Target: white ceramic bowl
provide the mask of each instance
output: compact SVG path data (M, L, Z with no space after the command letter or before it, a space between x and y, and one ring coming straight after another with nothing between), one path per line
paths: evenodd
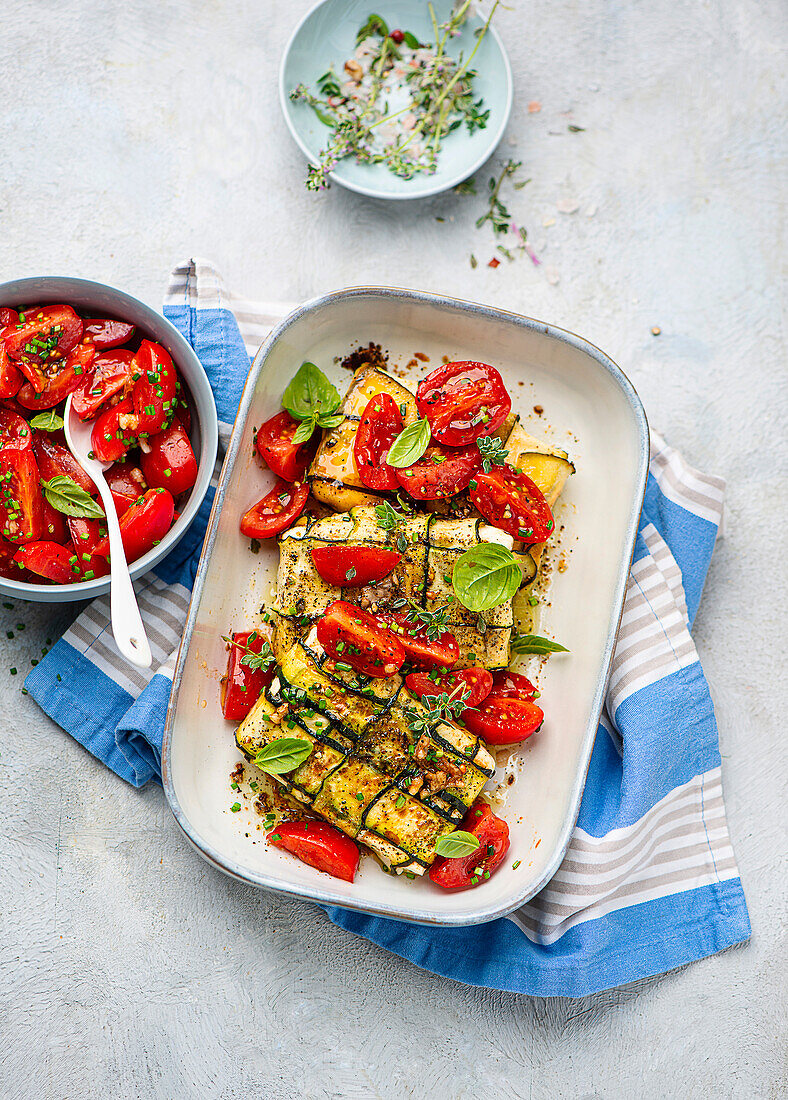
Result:
M552 877L562 858L577 815L600 712L624 596L648 469L648 428L641 403L628 380L607 356L583 339L549 325L489 307L404 290L365 288L335 292L301 306L275 329L259 350L245 389L217 493L178 660L164 738L163 772L166 794L179 825L196 848L215 866L249 883L317 901L423 923L462 925L490 920L511 911L533 895ZM228 661L221 635L249 628L263 602L270 602L278 555L277 543L270 539L255 556L239 533L240 516L269 489L274 478L253 459L253 428L280 409L283 388L302 359L319 364L344 392L350 376L335 364L335 357L371 340L390 350L392 365L409 363L416 352L426 353L434 366L443 357L489 361L501 371L526 429L567 449L577 466L556 508L562 551L570 554L567 571L554 570L543 630L569 648L570 654L551 657L537 677L547 718L541 731L521 746L523 767L502 811L510 826L512 844L508 859L487 883L460 894L445 893L426 880L413 881L384 874L372 858L364 858L354 885L334 879L263 843L259 817L250 807L233 814L229 774L240 759L231 724L222 719L218 683ZM411 383L423 376L424 366L409 373ZM544 406L544 417L534 415L534 404Z
M104 284L71 277L43 276L20 279L0 284L0 305L7 306L65 303L92 316L112 316L131 322L148 337L162 344L169 352L191 395L192 419L190 437L198 462L198 477L179 518L157 547L133 563L130 568L132 579L141 576L163 559L181 539L195 517L209 486L216 458L218 442L217 415L212 391L205 371L191 346L165 317L129 294ZM22 600L58 603L89 599L109 591L111 581L108 576L68 585L31 584L0 577L0 594Z

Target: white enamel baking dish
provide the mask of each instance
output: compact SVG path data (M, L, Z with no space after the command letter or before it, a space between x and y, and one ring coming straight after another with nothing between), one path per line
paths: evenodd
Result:
M249 375L218 488L179 655L164 739L163 766L165 792L179 826L202 855L226 873L258 886L321 902L416 922L451 925L484 922L506 914L534 895L552 877L561 861L577 815L604 694L647 476L648 428L641 402L627 378L607 356L583 339L543 323L489 307L412 291L382 288L359 288L332 293L299 307L280 324L260 348ZM509 823L512 843L505 865L481 887L457 894L443 892L427 881L386 875L371 857L364 858L354 884L338 881L265 844L258 814L249 806L233 814L229 774L239 759L231 725L222 719L218 685L228 657L220 635L249 627L262 603L270 601L278 554L274 541L255 556L239 533L239 518L274 482L253 455L253 430L280 409L283 389L303 360L316 362L344 392L350 376L334 362L353 346L371 341L389 350L392 365L406 367L417 351L430 357L429 367L420 362L409 374L415 382L445 356L488 361L500 370L527 429L565 448L577 465L557 507L557 526L564 525L559 551L569 559L566 571L553 570L549 604L540 628L569 648L571 654L550 657L538 677L546 719L541 731L522 746L523 765L501 811ZM544 408L543 417L533 413L534 404Z

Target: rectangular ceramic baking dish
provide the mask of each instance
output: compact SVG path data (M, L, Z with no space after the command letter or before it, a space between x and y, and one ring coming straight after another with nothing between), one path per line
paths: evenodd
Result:
M201 855L226 873L258 886L309 899L391 917L430 924L461 925L489 921L515 909L546 884L559 866L576 819L603 700L647 476L649 447L646 417L638 396L620 369L589 342L550 325L490 307L399 289L361 288L336 292L307 303L290 314L260 347L247 381L215 499L176 668L164 739L163 766L165 792L178 824ZM391 365L414 383L445 357L486 361L499 368L527 430L567 450L577 466L556 508L561 545L552 551L555 567L563 556L567 569L553 568L549 602L539 627L571 650L548 660L537 676L547 719L541 731L522 746L517 781L505 790L505 804L500 811L509 822L512 844L506 863L481 887L458 894L445 893L427 881L385 875L372 858L364 858L354 884L338 881L265 844L259 816L250 805L233 814L229 774L239 759L231 725L222 719L218 689L227 658L222 635L249 627L264 602L271 602L278 552L274 540L255 555L239 532L240 517L272 486L273 478L254 457L254 429L280 409L284 388L304 359L318 364L344 393L351 375L336 362L352 348L372 341L388 351Z

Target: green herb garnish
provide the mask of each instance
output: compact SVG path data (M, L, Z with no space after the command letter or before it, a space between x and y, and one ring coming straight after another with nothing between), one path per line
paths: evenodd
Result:
M471 611L479 612L498 606L513 596L522 582L522 570L516 558L511 551L495 543L481 543L472 547L459 556L453 570L452 581L455 593L460 602Z

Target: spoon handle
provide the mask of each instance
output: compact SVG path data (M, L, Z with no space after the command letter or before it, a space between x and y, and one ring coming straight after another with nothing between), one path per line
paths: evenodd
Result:
M120 652L131 663L141 668L149 668L152 662L152 655L138 606L125 555L118 518L109 486L103 475L93 472L92 476L98 488L105 509L110 551L111 582L110 600L112 629L115 641Z

